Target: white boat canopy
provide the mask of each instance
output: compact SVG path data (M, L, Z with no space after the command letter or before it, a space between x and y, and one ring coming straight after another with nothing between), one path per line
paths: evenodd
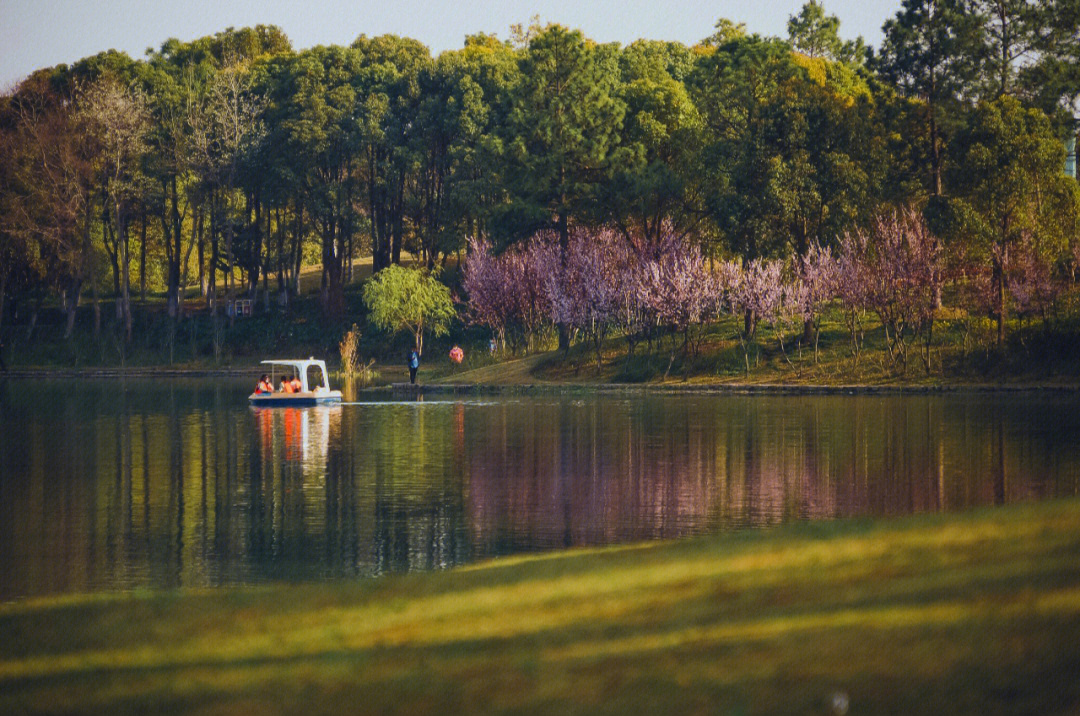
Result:
M308 379L308 369L313 366L318 367L322 375L322 390L329 390L329 381L325 361L310 358L308 359L283 359L267 360L261 361L261 364L272 366L272 371L271 382L274 378L273 373L273 368L278 366L283 367L291 367L298 375L301 381L303 393L314 392L309 388Z

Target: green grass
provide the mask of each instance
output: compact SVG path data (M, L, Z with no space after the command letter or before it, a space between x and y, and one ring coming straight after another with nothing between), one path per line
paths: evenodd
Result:
M430 713L441 712L612 713L829 713L833 694L844 693L856 714L1077 713L1080 698L1080 499L975 511L960 515L808 524L689 540L503 559L460 570L334 584L56 597L0 605L0 712L119 713Z

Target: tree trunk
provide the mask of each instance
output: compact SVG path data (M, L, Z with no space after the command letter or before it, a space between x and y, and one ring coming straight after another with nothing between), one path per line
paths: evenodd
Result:
M30 342L33 336L35 330L42 301L40 294L35 300L35 303L31 314L26 337L27 342Z
M131 342L132 327L130 305L130 263L128 219L126 210L118 203L116 209L118 240L118 251L120 255L121 273L121 294L119 298L119 306L125 329L125 340L127 344Z
M207 275L205 268L205 235L203 229L203 215L200 213L198 221L198 227L197 231L198 235L197 252L198 274L198 280L200 287L200 294L203 299L207 298L209 291L209 285Z
M2 330L6 298L6 293L7 273L5 272L0 273L0 336L2 336ZM2 341L0 341L0 350L2 350Z
M147 228L147 213L144 205L141 214L141 235L140 258L140 303L145 305L146 297L146 258Z
M325 308L326 314L333 318L340 318L344 312L344 301L342 281L343 262L342 258L340 227L337 222L331 222L324 235L324 243L323 262L326 281Z
M993 276L995 284L995 297L997 304L997 344L999 348L1003 347L1004 341L1006 314L1006 296L1004 262L1004 255L1001 259L995 258L993 264Z
M936 118L936 108L932 102L928 105L931 152L932 186L932 191L935 196L941 196L942 192L942 168L941 149L939 135Z
M100 309L96 277L96 266L95 255L92 242L91 227L93 216L92 206L87 202L83 231L82 280L90 282L93 301L93 312L94 318L93 333L95 340L99 337L100 327Z
M213 200L211 200L210 211L210 259L208 269L208 285L206 298L211 311L211 315L217 316L217 302L216 298L217 288L216 282L217 266L219 258L218 253L218 215Z
M64 337L66 339L71 339L73 332L80 296L82 282L81 278L74 278L69 293L65 302L66 322Z
M100 298L97 283L92 274L90 281L91 285L91 291L93 307L93 319L94 317L93 334L96 341L100 337L101 315Z
M564 270L567 264L569 248L569 241L568 218L565 211L561 211L558 217L557 223L559 235L561 254L561 263ZM559 334L558 339L558 348L565 352L569 350L570 342L570 334L569 327L561 323L558 327ZM560 181L561 179L561 169L560 171Z

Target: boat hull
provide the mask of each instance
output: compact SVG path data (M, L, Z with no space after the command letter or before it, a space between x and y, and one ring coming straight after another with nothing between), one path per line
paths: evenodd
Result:
M253 394L249 396L249 403L254 407L305 407L341 403L342 396L340 391L330 391L323 393L301 393L289 394L285 393L261 394Z

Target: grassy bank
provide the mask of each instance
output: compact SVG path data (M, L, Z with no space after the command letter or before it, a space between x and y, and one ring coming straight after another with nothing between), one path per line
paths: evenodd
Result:
M742 320L733 316L691 329L687 335L656 334L631 346L624 336L610 335L603 343L599 363L593 346L578 342L567 351L557 350L554 332L533 337L530 352L522 335L495 355L488 353L489 331L457 322L446 337L427 336L420 375L423 382L481 383L493 385L554 384L740 384L834 385L1077 384L1080 374L1080 291L1062 298L1059 315L1010 321L1007 344L998 349L993 322L944 308L935 324L929 347L912 337L903 356L890 349L884 330L871 314L864 317L857 334L857 352L844 314L836 307L826 313L815 341L795 326L762 326L751 344L738 340ZM132 344L124 343L122 327L112 316L106 316L99 336L92 335L89 308L82 307L73 338L64 339L64 315L57 309L42 310L32 332L24 323L5 324L1 336L4 362L10 370L83 371L160 367L191 371L257 370L259 360L269 357L312 356L325 359L333 369L339 362L338 344L352 323L361 327L360 355L364 362L375 358L381 384L405 379L404 358L412 337L404 332L392 336L367 326L358 277L345 291L346 313L339 321L323 317L316 284L286 307L260 301L252 318L212 317L198 298L192 298L180 323L170 322L159 299L136 307ZM465 362L459 366L450 364L447 351L455 344L465 348ZM456 272L452 268L445 276L454 284Z
M321 713L544 712L567 713L831 713L833 698L849 698L852 713L1076 713L1080 697L1080 500L982 510L962 515L811 524L683 541L505 559L455 571L334 584L50 598L0 605L0 712L219 713L286 712Z

